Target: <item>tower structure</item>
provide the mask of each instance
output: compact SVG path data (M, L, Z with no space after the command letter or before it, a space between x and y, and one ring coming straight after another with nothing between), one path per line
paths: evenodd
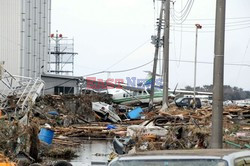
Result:
M74 39L72 39L65 37L61 34L60 33L59 35L57 30L56 34L51 34L50 37L50 57L48 62L49 64L49 68L48 72L51 73L61 75L73 75L74 73L74 56L78 54L75 52L74 51Z

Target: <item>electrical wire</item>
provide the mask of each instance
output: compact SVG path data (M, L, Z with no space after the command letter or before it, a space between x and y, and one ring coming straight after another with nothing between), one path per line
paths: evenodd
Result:
M250 43L250 39L249 37L248 41L244 54L242 59L242 63L245 59L245 55L246 57L247 51ZM239 70L237 75L237 79L235 79L236 81L236 85L238 83L239 77L242 69L242 65Z
M185 30L173 29L173 28L169 30L171 31L181 32L190 33L195 33L195 30L191 31L192 30ZM225 31L234 31L239 30L246 29L250 28L250 26L244 26L246 27L233 28L229 29L225 29ZM199 31L199 33L213 33L214 31L215 30L207 31L201 30L203 31Z
M190 13L194 3L194 0L190 0L189 6L187 8L181 16L176 15L175 12L175 10L173 6L173 11L171 12L171 16L173 20L176 24L181 24L186 21L186 20Z
M192 8L194 1L195 0L190 0L187 8L184 12L180 13L182 15L179 16L175 9L176 8L173 8L173 12L175 20L181 21L186 20L183 18L186 18L189 14Z
M182 32L183 28L183 24L181 24L181 28L180 41L180 50L179 57L178 68L180 65L180 61L182 56L182 52L183 38L183 33ZM183 4L182 5L182 0L181 3L181 8ZM175 23L175 25L176 25L176 24Z
M231 27L235 27L239 26L237 27L246 26L250 26L250 19L249 22L245 23L231 24L226 24L225 26L226 28ZM188 28L186 29L191 28L195 29L193 28L195 28L195 24L191 24L187 25L181 24L182 25L171 24L171 26L174 26L178 28ZM206 24L202 24L203 28L214 28L215 26L215 24L209 24L211 25Z
M63 85L67 83L72 80L75 80L77 78L69 78L68 80L62 83L56 85L52 87L46 88L45 89L45 90L49 90L55 88L55 87Z
M132 68L123 70L115 71L102 71L93 73L86 75L82 76L85 77L95 75L105 73L118 73L130 71L138 69L147 65L153 62L153 60L150 61L142 65ZM64 82L59 84L52 87L46 88L45 90L53 89L55 87L60 86L69 82L69 81L74 80L77 78L75 77L73 78L66 79L68 80Z
M118 73L130 71L138 69L147 65L153 62L153 60L150 61L142 65L132 68L123 70L115 71L102 71L94 73L89 74L82 77L86 77L88 76L100 74L105 73ZM243 64L229 63L225 63L225 65L236 66L241 66L250 67L250 64ZM72 80L77 79L75 78L69 78L68 80L55 86L48 88L44 89L47 90L52 89L57 86L60 86ZM186 60L179 60L171 59L168 61L181 62L190 63L194 63L194 61ZM202 64L213 64L213 62L197 61L197 63Z
M182 11L177 11L175 8L175 3L173 3L173 13L176 17L177 19L179 17L180 18L187 14L188 11L190 7L192 0L188 0L184 8L182 9L180 10Z
M131 55L140 48L146 44L151 40L149 38L148 40L134 49L129 53L123 57L115 63L110 66L105 70L107 70L113 67L118 64L125 59Z
M182 0L181 1L181 9L182 7L181 11L173 10L177 13L183 14L182 13L184 12L188 5L191 0L188 0L185 5L183 9L182 6ZM173 4L174 6L174 3Z
M214 18L191 18L186 20L187 21L194 21L201 20L205 21L206 20L210 20L214 21L216 19ZM249 17L229 17L225 19L227 20L231 20L244 19L250 19L250 15Z
M224 24L228 25L226 24L234 24L243 23L250 22L250 18L246 20L237 21L233 21L229 20L225 22L227 23ZM183 25L188 26L188 25L192 26L195 24L193 23L184 23L180 25L177 26L179 26ZM202 25L215 25L215 23L202 23ZM210 20L214 22L215 20L216 19L212 20ZM205 20L200 20L203 21ZM197 21L196 19L195 21ZM228 22L229 21L231 22Z
M102 71L98 72L85 75L82 77L87 77L88 76L100 74L105 73L119 73L126 72L138 69L147 65L153 62L153 60L150 61L142 65L128 69L123 70L111 71Z
M236 63L225 63L225 65L230 66L239 66L250 67L250 64ZM199 61L197 61L197 63L202 64L213 64L213 62ZM181 61L179 62L190 63L196 63L194 61L188 60L179 60ZM178 60L174 59L170 59L169 61L173 61L173 62L180 61Z

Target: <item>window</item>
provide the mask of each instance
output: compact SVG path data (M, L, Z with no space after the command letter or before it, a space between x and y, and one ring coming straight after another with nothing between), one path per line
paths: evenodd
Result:
M183 98L182 103L189 103L189 100L188 99L184 99Z
M62 94L60 93L65 94L74 94L74 87L70 87L56 86L54 89L54 94L57 95Z
M217 159L179 159L171 159L169 160L119 160L115 162L112 163L111 166L226 166L228 165L226 161L225 160Z
M250 156L245 156L247 157L243 157L235 159L235 166L250 166Z
M147 91L150 95L151 93L151 89L147 89Z
M184 98L179 98L175 101L178 103L182 101L181 100Z

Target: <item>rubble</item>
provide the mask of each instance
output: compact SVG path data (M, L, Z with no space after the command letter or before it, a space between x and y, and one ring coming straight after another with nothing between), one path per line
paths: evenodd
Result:
M121 122L121 118L119 117L115 111L114 107L111 105L107 104L103 102L92 102L92 109L97 115L101 117L101 119L106 120L104 121L108 120L112 122L117 123Z
M150 150L183 149L204 148L208 148L209 144L211 129L211 123L212 111L211 107L207 107L200 109L192 110L194 109L189 109L179 108L171 106L168 111L164 112L160 110L156 111L160 115L153 115L150 120L145 120L145 122L140 125L128 126L127 129L127 136L130 136L136 142L135 149L131 150L140 151ZM250 107L238 107L231 106L225 107L223 112L224 118L224 148L250 148L249 144L250 142L249 137L249 133L245 130L249 129L248 124L249 118L248 114L250 113ZM145 116L149 118L151 116Z
M94 94L96 93L77 96L69 95L47 95L43 97L39 97L34 105L28 109L31 110L23 116L15 117L10 113L14 109L1 110L0 127L0 151L11 159L15 159L20 152L32 160L28 162L39 162L41 158L51 157L58 158L67 159L67 157L74 157L75 153L74 148L79 146L82 142L75 138L88 139L98 139L115 140L116 148L121 148L117 152L124 154L134 151L178 149L208 148L209 144L211 129L212 107L204 107L195 110L184 108L179 108L173 105L169 107L168 111L162 111L161 108L155 108L153 111L149 112L144 108L139 107L135 108L131 107L115 105L111 103L111 97L103 94ZM224 148L250 148L249 132L250 126L250 107L226 106L223 113L224 117ZM103 102L112 107L114 112L120 119L120 123L111 120L97 115L92 106L92 102ZM44 144L38 137L39 130L49 125L55 133L52 144L48 145ZM135 110L134 119L128 116L129 110ZM12 106L16 98L11 96L9 102Z
M8 159L10 158L8 158L2 154L0 152L0 165L9 166L15 166L18 165L14 162L12 162Z
M76 152L73 148L65 147L67 148L59 147L56 147L52 148L48 151L43 154L44 156L59 159L57 158L62 159L67 159L67 160L71 159L75 157L77 157Z

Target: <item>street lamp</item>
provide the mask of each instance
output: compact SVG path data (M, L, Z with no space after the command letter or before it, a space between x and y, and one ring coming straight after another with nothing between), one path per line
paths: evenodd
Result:
M195 95L196 91L196 75L197 61L197 48L198 34L198 29L202 29L202 26L199 24L195 24L196 30L196 34L195 49L195 54L194 69L194 94L193 103L192 103L195 109L196 105Z

